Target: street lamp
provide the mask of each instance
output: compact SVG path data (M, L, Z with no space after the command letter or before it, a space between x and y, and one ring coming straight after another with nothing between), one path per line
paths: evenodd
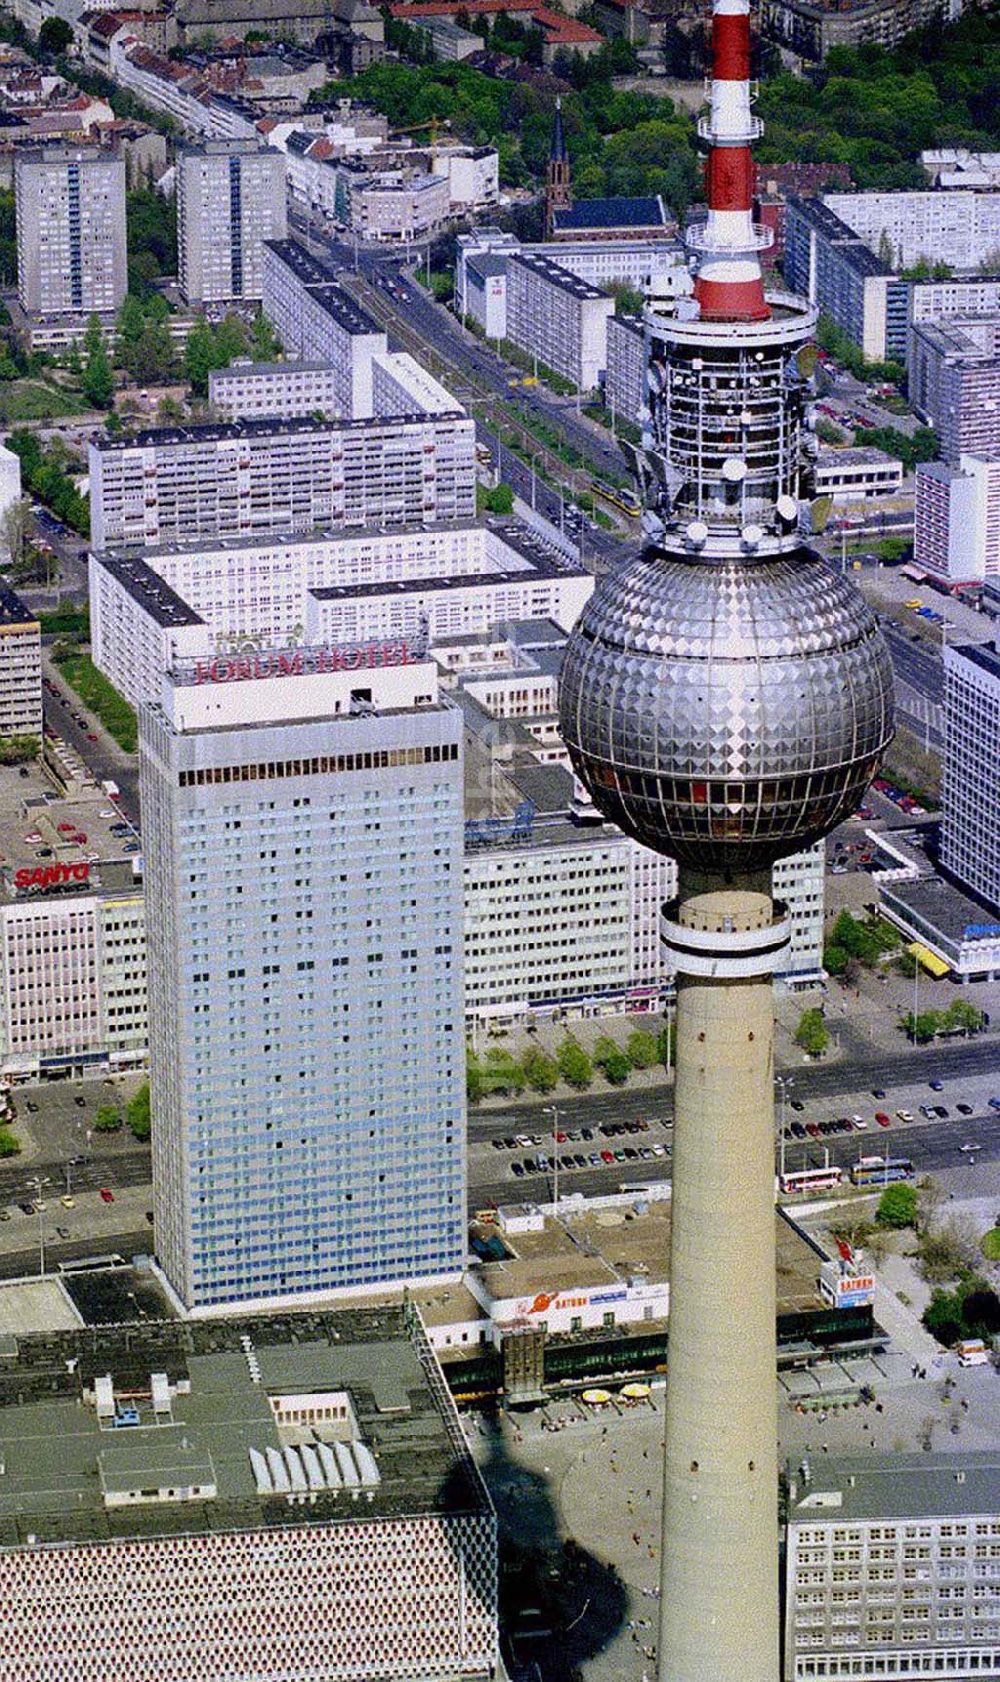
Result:
M552 1153L553 1175L553 1200L556 1213L558 1216L559 1202L558 1179L559 1163L557 1145L558 1117L558 1108L554 1105L544 1107L545 1113L550 1114L552 1118Z
M34 1188L36 1195L36 1208L38 1216L39 1232L40 1276L44 1276L45 1270L44 1208L41 1194L42 1188L50 1183L48 1178L36 1176L27 1182L30 1187Z
M775 1083L779 1089L779 1175L782 1179L785 1175L786 1159L786 1146L787 1142L785 1131L786 1101L787 1093L794 1088L794 1079L789 1076L775 1075Z

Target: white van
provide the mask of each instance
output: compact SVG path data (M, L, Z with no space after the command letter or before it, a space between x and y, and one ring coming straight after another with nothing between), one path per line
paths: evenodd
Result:
M959 1365L963 1367L970 1367L987 1364L989 1360L989 1354L982 1339L967 1339L958 1343L957 1350Z

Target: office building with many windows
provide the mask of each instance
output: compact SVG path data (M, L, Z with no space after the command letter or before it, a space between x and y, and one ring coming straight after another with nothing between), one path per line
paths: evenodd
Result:
M523 251L507 264L507 337L522 350L535 354L540 365L550 368L584 392L596 388L607 364L607 321L614 313L614 299L543 255Z
M290 1300L460 1274L465 1254L465 1081L462 1021L462 730L459 710L437 696L436 667L403 644L301 649L292 676L278 650L206 671L200 662L177 663L164 681L162 702L139 710L149 957L149 1030L157 1252L166 1279L184 1308L195 1313L247 1301Z
M939 578L954 583L973 582L1000 575L1000 454L961 454L956 465L939 462L919 463L915 475L914 526L914 562Z
M263 295L263 241L283 238L286 231L285 166L281 154L252 140L209 139L179 147L176 161L179 283L182 294L190 304L220 303L240 299L260 299Z
M475 514L475 434L474 421L457 408L451 412L338 423L311 418L155 429L116 439L103 436L89 446L91 531L96 547L158 544L191 539L257 538L268 533L359 528L473 518Z
M16 150L14 166L19 303L28 316L78 315L81 338L89 314L107 315L120 307L127 289L125 193L126 173L124 156L113 150L94 147L45 146L35 150Z
M938 1677L954 1682L1000 1674L1000 1456L985 1450L956 1454L934 1453L810 1457L790 1468L785 1571L784 1682L876 1682Z
M961 884L1000 912L1000 832L995 818L1000 807L1000 655L995 645L946 645L943 652L945 683L945 746L942 797L941 864Z

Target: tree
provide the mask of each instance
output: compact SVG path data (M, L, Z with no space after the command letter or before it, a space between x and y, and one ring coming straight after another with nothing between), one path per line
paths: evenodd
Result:
M120 1113L112 1106L100 1106L96 1114L94 1122L94 1130L100 1133L113 1133L119 1131L123 1125L123 1119Z
M485 1074L487 1090L515 1096L523 1092L525 1080L520 1064L516 1061L510 1052L501 1047L492 1047L487 1051Z
M130 368L135 349L141 338L145 322L145 316L140 298L130 293L125 298L118 315L117 324L118 339L116 345L116 357L121 365Z
M609 1036L600 1036L595 1043L593 1055L594 1064L600 1069L610 1084L617 1086L625 1084L631 1071L631 1065L628 1058Z
M480 1062L476 1054L470 1050L466 1057L466 1092L468 1103L478 1103L485 1093L485 1080Z
M38 758L41 746L38 736L33 735L12 735L8 736L0 736L0 764L7 766L18 766Z
M532 1090L542 1094L547 1094L553 1091L558 1082L559 1070L556 1061L541 1046L531 1046L524 1055L521 1064L522 1071L527 1084Z
M0 1158L8 1158L20 1153L21 1147L14 1134L6 1127L0 1125Z
M177 360L175 346L166 321L147 319L132 354L131 371L135 379L145 385L162 383L175 377Z
M85 340L87 354L81 380L81 388L84 398L95 408L106 409L112 407L114 394L114 375L98 319L95 315L91 320L97 327L97 337L93 338L89 326Z
M206 321L198 321L191 329L187 338L185 350L185 370L193 391L198 395L207 396L208 388L208 377L211 370L226 365L218 360L214 335L211 327Z
M963 1334L964 1330L961 1299L956 1293L935 1289L922 1318L926 1329L941 1343L947 1347L953 1346Z
M22 496L10 504L0 519L0 546L9 555L11 564L18 567L24 560L26 540L31 520L31 504L29 498Z
M1000 1301L995 1290L981 1282L976 1282L964 1297L962 1305L962 1316L965 1329L971 1334L991 1341L1000 1331Z
M983 1012L965 999L955 999L944 1012L942 1025L947 1029L960 1029L968 1032L978 1032L983 1027Z
M38 37L38 44L43 53L53 56L57 56L65 52L73 42L73 29L62 17L53 16L45 19L41 25Z
M805 1010L801 1016L795 1034L796 1043L811 1056L819 1056L826 1050L829 1043L829 1033L821 1010L815 1007Z
M490 488L480 485L476 486L477 512L490 512L501 515L509 515L513 512L514 500L514 490L509 484L502 482L496 486Z
M582 1090L591 1085L593 1078L593 1065L591 1059L577 1041L568 1035L563 1041L557 1051L556 1060L559 1071L564 1081L575 1089Z
M147 1080L140 1087L127 1104L126 1117L130 1131L136 1139L145 1142L151 1137L151 1126L150 1087Z
M255 319L251 329L250 354L255 362L272 362L278 359L282 349L281 342L270 320L261 312Z
M905 1182L898 1182L886 1187L882 1194L876 1213L876 1220L881 1226L893 1229L899 1229L915 1226L917 1217L918 1202L916 1188Z
M628 1037L625 1048L626 1056L634 1069L643 1070L651 1067L656 1063L658 1056L657 1038L649 1030L636 1029Z

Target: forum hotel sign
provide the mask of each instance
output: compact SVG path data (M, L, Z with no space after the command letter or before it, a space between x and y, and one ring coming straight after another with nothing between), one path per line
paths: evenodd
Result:
M237 652L198 656L175 662L172 671L174 682L184 687L261 680L279 677L355 673L414 664L426 659L428 640L424 631L413 637L378 638L354 643L311 645L277 648L247 648Z

